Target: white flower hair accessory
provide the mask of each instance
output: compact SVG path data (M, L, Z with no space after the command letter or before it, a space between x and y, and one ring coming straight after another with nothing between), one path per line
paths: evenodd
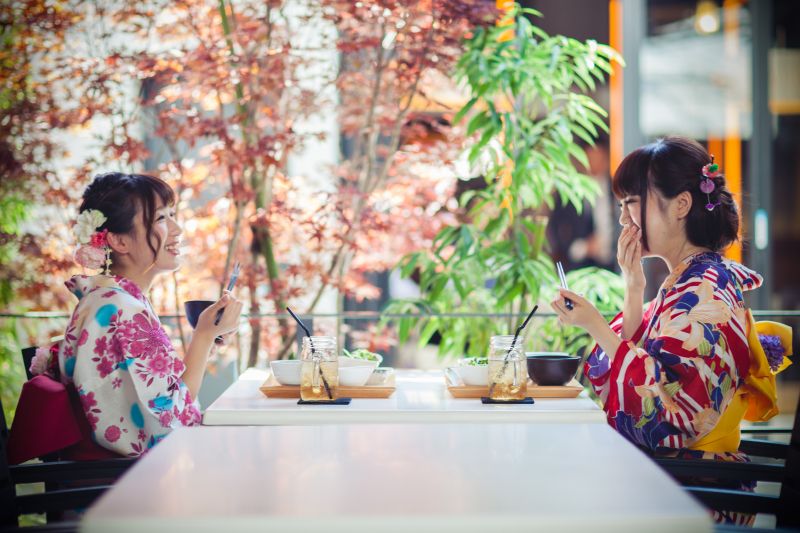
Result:
M92 236L101 225L105 223L107 219L100 210L90 209L82 212L78 215L74 230L78 244L90 244Z
M109 275L111 262L110 255L110 249L107 239L108 230L97 231L108 219L100 210L90 209L82 212L78 215L74 229L77 241L79 245L74 254L75 261L80 265L86 268L97 269L104 268L104 274Z

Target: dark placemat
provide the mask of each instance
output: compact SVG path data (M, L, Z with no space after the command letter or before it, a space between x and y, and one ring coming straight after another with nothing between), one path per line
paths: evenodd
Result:
M533 404L535 400L531 397L527 397L523 399L519 400L493 400L487 397L481 397L482 404Z
M337 398L336 400L312 401L299 400L297 405L350 405L352 398Z

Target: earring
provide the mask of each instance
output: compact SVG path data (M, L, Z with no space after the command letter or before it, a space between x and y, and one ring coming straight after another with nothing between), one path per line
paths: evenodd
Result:
M109 276L110 276L110 269L112 261L111 260L111 250L110 246L106 245L104 248L105 254L105 258L104 275Z

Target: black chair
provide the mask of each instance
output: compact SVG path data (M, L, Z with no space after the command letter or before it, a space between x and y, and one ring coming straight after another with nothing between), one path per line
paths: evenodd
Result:
M30 370L31 363L35 355L37 349L36 345L31 347L21 349L23 363L26 374L28 380L30 380L33 376Z
M19 524L19 516L29 514L47 514L48 525L31 528L25 527L23 531L77 531L77 522L57 522L65 511L79 511L88 507L124 472L132 465L135 459L125 458L91 461L62 461L51 455L40 459L44 462L9 465L7 454L8 429L4 412L0 402L0 415L2 419L0 426L0 531L15 530ZM17 495L16 484L44 483L46 489L42 493L22 495ZM23 360L27 372L36 347L23 350Z
M800 527L800 515L795 508L800 502L800 404L799 400L789 444L758 440L742 440L739 450L753 457L753 463L726 462L698 459L655 458L655 462L679 482L692 479L691 484L684 485L685 489L709 509L754 514L762 513L775 515L777 528L793 530ZM697 479L709 479L734 482L764 481L781 483L780 495L775 496L703 485ZM736 530L740 528L720 527L721 531Z

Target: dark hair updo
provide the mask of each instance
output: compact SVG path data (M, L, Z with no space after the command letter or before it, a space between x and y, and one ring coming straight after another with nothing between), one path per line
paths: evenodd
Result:
M703 166L711 162L711 156L698 142L682 137L670 136L636 149L625 157L614 174L612 185L614 194L619 198L636 195L640 196L643 245L648 250L646 225L647 199L649 190L653 188L664 198L671 199L688 190L692 197L692 205L686 220L686 235L692 244L719 252L738 239L739 217L737 205L730 191L726 188L724 176L712 178L715 188L710 195L710 202L719 204L710 212L705 206L709 201L705 193L700 190Z
M107 219L99 230L107 229L110 233L121 234L129 234L133 231L135 218L139 210L142 210L147 242L155 257L161 246L160 238L152 233L156 207L156 199L160 198L164 205L171 206L175 204L175 194L169 185L160 178L141 174L127 174L114 172L97 175L83 193L83 199L78 212L93 209L99 210Z

